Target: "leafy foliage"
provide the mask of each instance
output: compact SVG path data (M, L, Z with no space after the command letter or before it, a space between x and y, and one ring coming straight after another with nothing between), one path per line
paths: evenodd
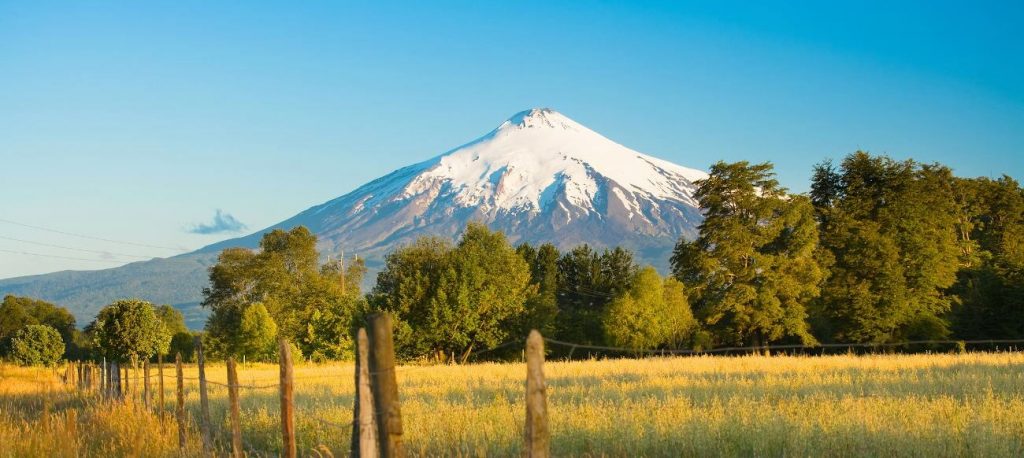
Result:
M634 349L649 349L668 346L675 347L686 340L696 327L696 322L691 312L681 283L671 278L663 280L653 267L647 267L639 271L630 289L610 303L603 318L604 330L611 345Z
M832 339L853 342L882 342L905 339L912 329L922 329L923 323L944 323L943 316L951 309L952 297L945 292L956 281L956 274L969 247L957 235L962 228L951 171L944 166L919 164L913 161L899 161L858 152L846 157L838 170L825 163L817 167L813 186L818 218L821 223L821 243L831 260L830 276L823 289L819 309L831 324ZM931 337L940 338L949 333L943 327L932 327Z
M240 335L240 340L243 344L241 354L250 360L257 361L271 360L275 352L275 346L278 328L263 303L257 303L248 307L243 313L239 331Z
M64 352L64 343L59 332L49 325L42 325L35 324L26 326L17 332L12 341L11 357L16 363L27 366L36 365L51 366L58 362Z
M277 329L277 334L296 344L304 354L327 358L351 358L351 330L358 313L365 309L358 286L366 269L361 260L344 267L339 261L320 267L315 236L304 227L300 226L289 231L275 230L264 235L258 252L240 248L225 249L210 271L210 286L204 289L204 305L212 311L206 327L212 355L240 355L253 350L254 343L246 341L249 335L239 332L247 310L258 303L265 308Z
M401 352L408 356L432 355L441 359L446 355L458 353L464 361L475 348L495 346L507 337L510 325L520 319L525 312L524 303L536 290L529 284L530 274L528 265L515 251L500 232L492 232L480 224L469 224L455 247L437 239L421 239L411 246L397 250L388 256L385 267L372 294L371 305L374 311L393 312L399 321L398 339Z
M806 197L787 195L774 178L771 164L727 163L720 162L712 166L710 177L699 182L695 196L705 210L705 219L699 227L699 237L694 241L681 240L675 249L671 260L674 273L691 291L695 307L703 321L721 342L729 344L763 344L790 337L805 343L814 343L806 318L805 304L819 294L819 284L825 274L815 256L818 234L810 203Z
M172 336L166 326L156 313L156 309L151 303L135 299L127 299L117 301L103 308L100 312L92 326L99 351L106 357L124 362L150 358L158 354L167 354Z
M61 352L70 356L77 356L80 350L75 344L78 332L75 326L75 319L68 310L48 302L31 298L6 295L0 305L0 355L7 354L11 349L11 340L21 330L30 325L46 325L57 331L65 345L65 349Z

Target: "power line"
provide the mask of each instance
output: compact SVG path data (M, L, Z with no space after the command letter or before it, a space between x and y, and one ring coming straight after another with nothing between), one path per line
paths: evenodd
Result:
M0 239L15 241L37 245L70 250L82 252L93 253L104 255L112 255L137 258L140 259L151 259L157 256L144 256L122 253L106 251L92 250L70 247L52 244L19 239L0 235Z
M80 258L52 255L43 254L27 252L10 250L0 249L0 253L1 252L41 257L72 260L97 262L114 263L120 264L126 261L112 260L90 259L84 258Z
M183 251L179 248L146 244L109 239L74 233L54 229L17 222L0 218L0 222L29 228L39 230L66 235L88 239L102 241L112 243L135 246L162 249L178 251Z

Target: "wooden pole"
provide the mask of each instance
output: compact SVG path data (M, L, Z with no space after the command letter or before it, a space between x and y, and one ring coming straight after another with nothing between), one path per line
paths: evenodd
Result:
M227 370L228 388L230 407L230 415L232 442L232 456L235 458L244 458L244 452L240 427L239 386L235 359L232 357L227 359Z
M205 371L205 361L201 336L195 336L194 341L198 366L198 373L200 397L200 427L203 444L204 454L209 454L212 450L212 443L211 439L209 406L207 386Z
M105 399L108 395L108 386L109 386L107 362L104 356L100 368L100 386L101 396Z
M403 432L396 376L392 332L392 318L388 313L372 315L369 319L370 325L369 331L370 345L369 362L370 380L372 384L372 393L376 414L379 456L389 458L404 456L401 438Z
M148 359L143 362L143 389L144 405L147 411L150 409L150 400L151 396L150 391L150 372Z
M359 452L358 456L370 458L378 456L377 439L377 427L374 413L375 409L370 381L369 358L369 341L365 328L359 328L357 335L357 402L359 407L357 411L358 416L356 425L359 432Z
M283 446L282 455L286 458L295 458L297 455L297 446L295 440L293 400L293 374L292 361L289 343L283 338L279 340L280 362L280 383L281 419Z
M177 396L176 415L178 426L179 448L184 450L186 443L186 423L184 405L184 383L181 356L179 351L176 355Z
M158 399L159 405L158 403L159 416L161 424L164 424L165 414L164 385L163 367L162 358L163 354L158 354L158 382L159 390Z
M526 343L527 367L526 400L526 414L524 456L532 458L549 457L549 433L546 403L546 389L543 372L544 352L544 343L541 334L535 330L531 330Z
M112 388L113 388L112 393L113 398L117 399L121 399L121 391L122 385L120 367L116 361L112 361L111 364Z

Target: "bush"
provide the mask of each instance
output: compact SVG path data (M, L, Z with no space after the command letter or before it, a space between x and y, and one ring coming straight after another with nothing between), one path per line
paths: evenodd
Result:
M17 332L12 342L11 356L14 361L24 366L35 365L51 366L59 361L65 350L63 339L58 331L48 325L29 325Z

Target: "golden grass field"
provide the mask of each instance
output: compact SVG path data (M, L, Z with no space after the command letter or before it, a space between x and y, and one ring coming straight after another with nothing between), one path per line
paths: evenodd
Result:
M964 354L840 356L705 356L545 363L553 456L1024 456L1024 353L968 353ZM93 394L76 392L60 384L53 370L1 366L0 371L0 456L196 456L201 450L197 428L189 428L188 448L180 453L172 412L165 424L138 404L100 403ZM410 456L518 456L523 428L524 363L491 363L460 366L404 366L398 369L405 444ZM344 456L348 454L353 388L352 365L300 365L295 368L296 428L301 456ZM243 435L252 455L275 455L280 446L277 390L272 388L242 390ZM221 445L227 442L226 388L213 385L210 390L212 415ZM276 384L278 366L262 364L241 367L240 383L257 385ZM187 409L195 417L199 401L195 381L186 384ZM226 382L225 366L212 364L207 375L213 381ZM173 380L166 379L166 404L171 409ZM196 377L196 367L188 367L185 377Z

